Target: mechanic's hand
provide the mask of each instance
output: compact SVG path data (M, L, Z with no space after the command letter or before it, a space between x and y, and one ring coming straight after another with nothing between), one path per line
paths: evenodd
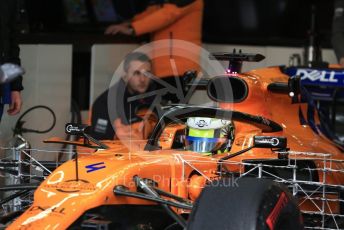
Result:
M142 121L139 127L139 129L142 134L143 139L148 139L158 121L158 117L157 116L152 110L146 108L142 108L138 111L137 110L136 115L142 119Z
M7 112L10 115L15 115L19 113L21 109L22 105L22 102L21 95L20 91L12 91L11 94L11 103Z
M342 57L341 59L340 57L340 63L339 61L340 66L344 68L344 57Z
M127 35L133 35L133 29L131 28L129 23L122 23L120 24L115 24L110 26L105 30L105 34L110 34L114 35L119 33Z
M153 111L149 109L142 107L144 108L139 109L136 113L136 115L144 121L148 121L157 122L158 120L157 114Z

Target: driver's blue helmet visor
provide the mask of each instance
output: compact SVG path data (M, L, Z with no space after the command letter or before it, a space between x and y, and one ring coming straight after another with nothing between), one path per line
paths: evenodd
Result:
M206 153L208 154L213 152L219 149L227 140L226 138L210 138L200 137L186 136L185 138L185 142L186 146L185 146L187 150L193 151L201 153Z

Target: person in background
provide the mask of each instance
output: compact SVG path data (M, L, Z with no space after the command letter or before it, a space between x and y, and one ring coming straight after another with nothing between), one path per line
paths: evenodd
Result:
M16 31L17 11L17 0L1 0L0 3L0 65L6 63L11 63L20 65L19 48L16 37L17 29ZM8 84L0 85L0 121L2 116L5 104L9 104L9 108L6 112L10 115L15 115L19 113L21 109L22 104L21 93L19 93L23 90L22 81L22 77L19 77L18 79Z
M332 28L332 41L333 47L339 62L340 66L344 68L344 0L335 0L334 3L334 12Z
M124 75L117 83L98 97L93 104L91 114L91 124L92 136L97 139L101 139L140 140L147 139L157 121L154 113L149 109L155 103L156 95L152 94L146 97L144 94L155 90L155 83L146 76L151 70L151 61L147 55L139 52L134 52L127 55L123 63Z
M169 55L164 56L152 59L153 65L153 71L155 75L173 87L178 87L177 81L180 81L180 77L187 71L192 70L199 71L199 60L194 61L173 54L173 39L188 41L200 47L201 45L201 35L203 8L203 0L153 0L149 5L145 11L139 14L135 15L133 19L129 22L125 22L121 24L116 24L109 26L104 33L113 35L119 33L127 35L138 36L145 34L150 33L152 42L167 39L171 40L167 44L170 51ZM175 93L169 92L163 98L163 100L179 103L181 99L177 97Z

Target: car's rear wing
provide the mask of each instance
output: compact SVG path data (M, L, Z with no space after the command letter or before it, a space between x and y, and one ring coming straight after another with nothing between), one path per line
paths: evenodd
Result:
M301 67L290 67L285 69L285 73L290 76L301 76L301 86L307 89L310 94L314 100L333 101L334 97L338 101L344 101L344 69L324 69Z

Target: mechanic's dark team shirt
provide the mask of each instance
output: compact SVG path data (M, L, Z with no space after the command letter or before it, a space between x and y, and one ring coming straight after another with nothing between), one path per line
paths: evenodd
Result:
M17 20L17 8L18 4L17 0L1 0L0 3L0 65L6 63L12 63L20 65L19 52L19 48L16 37L17 31L16 24ZM10 104L10 91L19 91L23 90L22 81L22 77L19 77L18 79L8 84L0 85L0 107L4 104ZM0 121L2 113L0 110Z
M335 0L334 7L334 12L332 30L332 42L336 55L338 59L344 57L344 0Z
M122 123L125 125L129 125L141 121L141 118L136 115L137 110L143 107L150 107L154 100L156 96L153 95L146 97L139 94L131 94L127 89L125 82L121 79L119 82L112 87L101 94L95 101L92 107L91 121L92 131L92 136L97 139L102 140L106 139L110 140L114 138L115 132L113 125L114 120L120 118ZM155 85L152 83L147 91L147 93L151 92L155 90ZM112 99L109 101L110 97Z

